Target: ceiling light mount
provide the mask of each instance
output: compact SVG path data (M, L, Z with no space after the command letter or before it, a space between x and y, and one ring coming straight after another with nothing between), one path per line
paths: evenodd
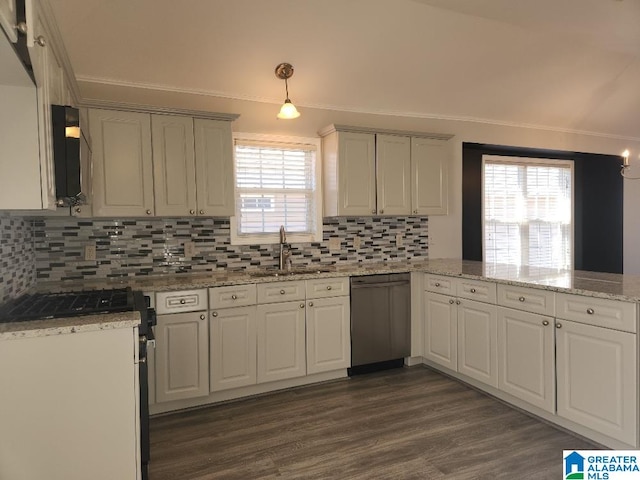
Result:
M288 89L288 79L294 74L294 69L292 65L288 63L281 63L275 67L275 73L276 77L285 81L286 98L277 116L280 119L293 119L299 117L300 115L296 108L289 98Z

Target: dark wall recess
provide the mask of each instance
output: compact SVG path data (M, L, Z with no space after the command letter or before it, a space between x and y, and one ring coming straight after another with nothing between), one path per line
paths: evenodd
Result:
M463 178L462 223L463 259L482 261L482 155L491 155L568 160L574 161L574 269L613 273L622 273L623 265L623 179L619 173L621 161L619 156L526 148L472 143L463 143Z

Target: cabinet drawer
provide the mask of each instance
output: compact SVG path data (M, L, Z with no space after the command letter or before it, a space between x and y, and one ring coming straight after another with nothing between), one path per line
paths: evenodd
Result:
M592 325L636 333L637 312L635 303L576 295L560 293L556 295L556 317L560 319L565 319Z
M497 286L497 303L502 306L550 316L554 316L555 312L555 296L554 292L514 286L499 284Z
M172 292L160 292L156 294L156 308L157 314L177 313L195 311L207 310L207 292L205 288L199 290L195 290Z
M425 290L437 293L453 295L456 295L456 278L452 277L442 276L429 274L425 274Z
M349 296L349 278L328 278L326 279L322 279L306 280L306 299L345 296Z
M256 284L250 284L248 285L239 285L219 287L213 287L209 289L209 301L210 309L216 309L241 306L255 305L257 298Z
M465 298L488 303L496 303L496 283L477 280L464 279L460 278L457 283L456 292L457 296L461 298Z
M260 304L282 302L305 299L305 285L304 281L285 281L281 282L277 282L258 284L257 287L257 303Z

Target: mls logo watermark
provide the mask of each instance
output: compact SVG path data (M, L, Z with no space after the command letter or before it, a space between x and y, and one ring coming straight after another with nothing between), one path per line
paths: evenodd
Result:
M606 450L563 450L563 479L568 480L626 480L633 479L640 480L640 451Z

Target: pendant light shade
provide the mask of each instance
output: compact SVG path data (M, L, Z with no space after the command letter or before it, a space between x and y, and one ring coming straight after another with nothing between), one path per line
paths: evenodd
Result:
M292 65L288 63L281 63L276 67L275 72L277 77L285 81L286 98L277 116L278 119L293 119L298 118L300 114L295 106L289 98L288 89L288 79L293 75L294 71Z

